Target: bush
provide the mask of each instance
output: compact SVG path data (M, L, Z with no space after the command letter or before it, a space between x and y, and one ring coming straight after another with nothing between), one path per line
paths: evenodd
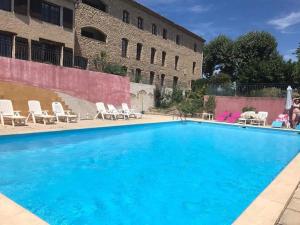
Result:
M204 108L207 113L213 113L214 115L216 106L215 96L209 96L207 102L206 100L205 106Z
M157 108L161 107L161 92L159 88L156 88L154 91L154 95L155 107Z
M109 64L104 68L103 72L113 74L122 76L126 76L127 75L127 71L126 68L120 65L116 64Z
M243 108L242 110L243 114L245 112L251 111L255 111L256 113L256 108L249 106L247 106Z
M172 92L172 103L180 103L183 99L183 91L180 90L176 88L174 88Z
M181 113L186 116L188 115L192 115L192 116L196 113L202 111L203 101L202 103L200 99L190 99L188 98L184 100L179 104L178 104L177 108L179 111Z
M215 75L210 78L210 84L216 85L225 84L230 84L231 82L231 78L228 74L222 73Z

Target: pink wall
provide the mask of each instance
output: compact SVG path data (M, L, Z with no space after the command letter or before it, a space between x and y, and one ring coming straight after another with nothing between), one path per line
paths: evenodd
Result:
M4 81L8 81L21 83L42 88L55 90L92 102L100 102L98 101L119 105L123 102L130 103L130 83L128 78L119 76L96 72L71 68L62 67L28 61L14 59L2 57L0 57L0 80Z
M223 112L225 111L234 112L241 112L244 107L249 106L256 108L257 111L264 111L269 112L268 122L269 124L275 119L276 119L279 114L283 113L283 112L285 108L285 98L280 98L258 97L242 97L216 96L216 115L218 115Z

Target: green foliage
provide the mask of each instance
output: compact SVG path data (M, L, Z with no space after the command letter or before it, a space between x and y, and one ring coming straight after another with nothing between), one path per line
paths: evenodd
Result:
M174 88L172 92L172 102L175 103L180 103L183 99L183 91L177 88Z
M122 76L126 76L127 72L126 68L120 65L116 64L109 64L104 68L103 72L113 74Z
M217 66L220 66L221 73L225 73L228 74L232 81L236 81L240 83L300 83L300 45L295 53L298 58L298 64L290 61L285 61L279 53L277 49L277 41L269 32L260 32L256 31L247 33L241 36L234 41L227 37L222 35L213 40L204 47L204 51L203 74L209 79L214 80L215 78L214 72Z
M234 63L232 59L233 41L229 38L227 36L221 35L216 38L212 41L205 45L204 49L204 53L203 72L207 78L211 77L213 74L216 66L218 65L222 65L222 72L230 74L233 74L234 70Z
M177 105L177 109L184 115L186 116L191 115L193 116L195 113L200 112L203 106L203 101L200 100L202 99L197 99L185 98L181 103Z
M158 88L157 87L154 91L154 96L155 106L156 108L160 108L161 106L161 90Z
M257 90L254 90L250 92L250 96L254 96L258 97L256 96L263 97L284 97L286 94L286 92L274 87L270 88L265 88Z
M215 96L209 96L206 102L205 103L205 108L204 106L205 111L209 113L213 113L214 115L216 106Z
M214 85L221 84L227 84L231 83L231 78L228 74L222 73L218 73L220 74L213 75L210 79L209 83Z
M96 69L96 70L104 72L104 68L106 67L108 63L107 62L107 53L103 51L101 51L100 54L97 54L94 59L93 62Z
M106 52L103 51L96 55L93 61L95 67L97 71L101 71L107 73L124 76L126 76L127 72L126 68L118 64L114 63L108 63L108 56Z
M242 109L243 114L245 112L252 111L256 112L256 108L255 108L251 106L247 106Z

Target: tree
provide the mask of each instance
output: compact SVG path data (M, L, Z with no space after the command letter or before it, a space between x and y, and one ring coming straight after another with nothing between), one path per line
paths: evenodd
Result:
M300 62L300 44L299 42L299 46L296 50L296 55L298 59L298 62Z
M207 78L211 77L214 73L216 66L219 66L220 70L225 73L232 75L234 70L232 50L233 50L233 41L229 38L227 36L221 35L216 38L206 45L205 44L204 51L204 57L203 70L204 74Z
M236 70L236 75L239 82L244 83L264 83L277 82L283 79L282 69L284 62L282 56L280 56L277 50L277 44L276 40L270 33L266 32L250 32L246 34L239 37L235 43L233 52L235 60Z

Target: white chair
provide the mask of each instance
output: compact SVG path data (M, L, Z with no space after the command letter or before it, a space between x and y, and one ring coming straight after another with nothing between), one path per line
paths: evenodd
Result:
M254 111L248 111L243 113L242 112L240 119L239 117L238 123L248 124L246 123L248 122L252 123L250 122L255 119L257 116L256 112Z
M118 117L123 117L121 118L126 119L126 116L129 120L129 116L125 113L121 111L119 111L113 106L115 105L110 104L106 105L108 106L108 111L113 114L116 119L120 118Z
M52 109L58 123L60 120L60 119L67 122L67 123L72 122L77 122L78 120L78 116L70 113L72 112L70 111L65 111L63 108L62 104L59 102L53 102L52 105Z
M126 104L128 103L122 103L122 107L123 113L127 114L127 115L129 119L131 115L132 116L135 118L142 118L142 114L140 113L135 112L135 109L129 109L128 105Z
M266 124L268 116L268 112L258 112L257 117L251 121L251 124L256 125L261 125L266 126Z
M32 117L33 124L34 123L36 123L38 121L42 121L45 125L48 123L54 123L55 118L56 117L52 115L48 115L48 112L44 110L41 109L41 106L39 101L35 100L30 100L29 102L28 100L29 114L27 118L27 122L29 118Z
M16 123L23 124L21 125L26 125L26 117L24 117L20 115L20 111L14 111L13 108L12 101L10 100L0 100L0 113L1 123L4 127L5 123L5 119L6 120L12 121L11 122L14 127Z
M96 102L97 113L95 117L95 119L98 119L101 114L101 118L104 120L106 117L107 119L107 115L110 119L114 119L114 114L106 110L105 104L102 102L98 102L97 104Z

